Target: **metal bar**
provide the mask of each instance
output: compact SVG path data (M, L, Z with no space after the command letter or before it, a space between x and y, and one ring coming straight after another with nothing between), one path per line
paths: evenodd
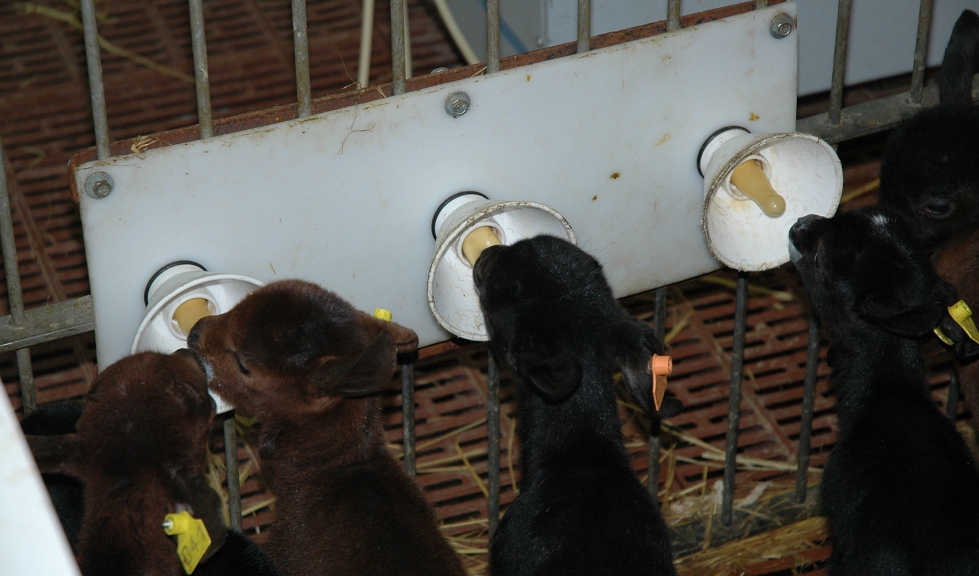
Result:
M391 23L392 45L391 51L392 59L392 95L404 94L406 88L405 57L405 21L404 16L405 0L391 0L390 6L391 16Z
M227 478L230 524L231 528L240 532L243 526L239 474L239 467L236 424L233 410L226 413L223 424Z
M297 118L308 117L311 113L311 94L307 27L306 0L292 0L293 29L297 96Z
M917 34L911 85L911 101L915 103L921 103L925 71L930 28L932 16L933 0L921 0L920 4Z
M415 389L414 364L409 362L401 365L402 387L403 437L403 452L404 465L409 475L413 477L416 475L415 422L415 402L414 395Z
M834 122L829 114L822 114L799 120L796 125L796 130L817 136L830 143L834 143L882 131L891 128L920 111L938 104L939 90L937 85L927 86L923 91L922 101L918 104L911 102L909 92L881 98L842 109L839 120ZM979 87L974 82L973 97L979 97Z
M10 309L10 324L18 329L26 324L22 287L20 280L17 250L14 234L10 199L8 190L5 157L2 146L2 140L0 140L0 248L2 252L8 295L8 305ZM32 414L36 409L36 394L29 350L23 349L17 351L16 357L18 366L23 409L25 416Z
M850 17L851 0L839 0L834 57L833 65L829 115L830 124L839 125L842 106L843 88Z
M648 442L647 488L655 500L658 493L660 470L659 464L661 449L661 422L659 418L651 415ZM654 334L662 344L665 333L667 287L656 288L654 311Z
M584 53L590 51L591 13L591 0L578 0L577 17L577 53Z
M486 5L487 28L486 32L487 38L487 51L486 74L494 73L499 71L500 51L500 0L487 0Z
M730 384L727 437L726 442L725 464L721 518L723 524L729 525L733 518L733 498L735 486L736 459L740 416L741 390L745 342L748 280L746 272L738 272L736 298Z
M371 63L373 32L373 23L375 12L375 7L374 0L363 0L362 7L362 16L360 49L358 69L358 89L362 89L368 87Z
M410 28L409 15L409 9L406 1L404 12L404 25L405 67L405 71L406 79L413 77L413 64L411 50Z
M950 376L950 382L947 394L946 415L954 424L957 420L958 412L958 404L960 396L960 384L957 372L954 368Z
M103 80L94 0L81 0L81 10L86 57L96 145L98 158L103 159L111 157L104 87Z
M189 7L192 43L199 122L200 138L203 140L213 137L213 123L209 85L206 42L203 15L202 0L189 0Z
M670 32L677 30L681 27L680 20L681 11L680 8L680 0L669 0L667 10L667 31Z
M76 335L94 330L94 318L91 295L23 311L23 320L18 324L12 315L0 318L0 353L5 353L57 339Z
M805 502L807 489L814 409L815 392L818 373L820 342L820 332L818 320L814 317L810 319L807 353L807 360L800 430L798 453L798 464L794 499L797 503Z
M488 466L488 477L489 507L488 530L491 539L498 525L500 516L500 385L498 368L492 354L489 352L488 367ZM515 479L511 478L511 482L515 482Z

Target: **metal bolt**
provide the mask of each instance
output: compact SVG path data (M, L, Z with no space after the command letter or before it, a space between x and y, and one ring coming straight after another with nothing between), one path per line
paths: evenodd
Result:
M777 39L785 38L791 34L795 25L794 19L786 13L778 13L772 20L770 26L770 32L773 37Z
M90 197L98 199L104 198L112 192L114 184L112 177L108 174L103 172L97 172L92 174L86 179L85 186L86 191Z
M470 109L471 103L470 97L464 92L454 92L447 97L444 106L445 112L454 118L464 115Z
M449 68L445 67L439 67L432 70L431 74L435 74L447 72L449 71Z

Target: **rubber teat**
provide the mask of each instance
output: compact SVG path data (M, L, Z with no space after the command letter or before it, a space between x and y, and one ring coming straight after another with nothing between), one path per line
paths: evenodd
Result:
M760 165L757 161L749 159L738 166L732 173L731 182L741 193L755 201L767 215L775 217L781 215L785 210L785 199L775 191Z
M373 311L373 317L381 320L386 322L390 322L393 316L391 312L382 308L378 308Z
M181 304L177 307L173 314L173 318L182 333L187 336L198 320L212 314L208 301L203 298L192 298Z
M652 373L652 392L655 408L658 412L662 404L663 399L665 395L667 383L667 376L672 375L673 367L672 358L669 356L663 356L654 354L651 358L650 363L650 369Z
M474 266L482 251L491 246L502 244L491 226L483 226L472 231L464 240L462 246L462 250L463 254L470 264Z
M202 520L192 517L186 510L178 513L166 515L163 523L163 527L166 534L172 536L177 536L177 554L186 573L191 574L205 554L211 543L211 539Z

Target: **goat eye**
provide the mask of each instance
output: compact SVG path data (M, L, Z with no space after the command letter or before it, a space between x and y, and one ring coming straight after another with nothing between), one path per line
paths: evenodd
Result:
M235 351L234 354L238 367L242 374L246 375L250 375L250 370L247 369L243 363L240 355Z
M934 218L945 218L952 212L954 205L950 202L931 202L919 208L919 213L927 217Z

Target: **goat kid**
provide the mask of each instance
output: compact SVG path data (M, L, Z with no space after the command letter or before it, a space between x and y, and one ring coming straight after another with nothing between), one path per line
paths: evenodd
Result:
M176 576L184 573L174 542L165 533L162 526L165 514L186 511L203 520L211 542L194 574L204 576L274 576L276 572L253 543L224 527L219 496L208 486L204 473L207 438L216 407L207 392L203 368L191 352L184 350L168 355L147 352L127 357L108 367L98 376L85 400L74 433L57 436L28 436L28 440L41 472L74 475L84 484L83 502L72 502L84 510L77 547L77 560L84 576Z
M388 386L396 369L396 354L414 352L418 337L410 330L359 312L337 295L311 283L295 280L274 282L252 293L226 314L204 318L192 329L187 342L205 359L210 375L209 386L239 409L261 421L259 452L271 490L278 496L274 520L265 549L283 575L464 575L461 563L439 531L434 513L418 486L390 454L386 444L377 392Z
M930 334L956 298L955 288L938 278L924 253L916 250L908 227L894 213L877 207L838 214L831 220L812 215L801 218L789 231L790 253L815 309L830 329L832 379L837 395L838 439L823 473L821 497L832 535L831 575L974 575L979 573L979 469L951 422L940 413L930 396L917 338Z
M507 246L487 247L474 266L475 284L488 329L492 356L513 372L517 398L517 433L521 446L521 492L508 509L490 543L490 572L495 576L675 574L669 532L653 498L636 477L622 439L612 373L621 366L624 383L647 411L652 406L650 358L664 348L648 325L629 316L616 302L598 261L568 241L549 236L539 236ZM656 416L669 417L679 412L681 404L669 396ZM657 466L653 466L651 481L655 482Z
M880 175L880 203L896 210L911 223L914 236L927 248L933 249L959 231L979 224L979 110L972 102L972 82L979 58L979 15L966 9L957 20L943 58L940 81L940 105L921 112L901 124L889 137L882 159Z

